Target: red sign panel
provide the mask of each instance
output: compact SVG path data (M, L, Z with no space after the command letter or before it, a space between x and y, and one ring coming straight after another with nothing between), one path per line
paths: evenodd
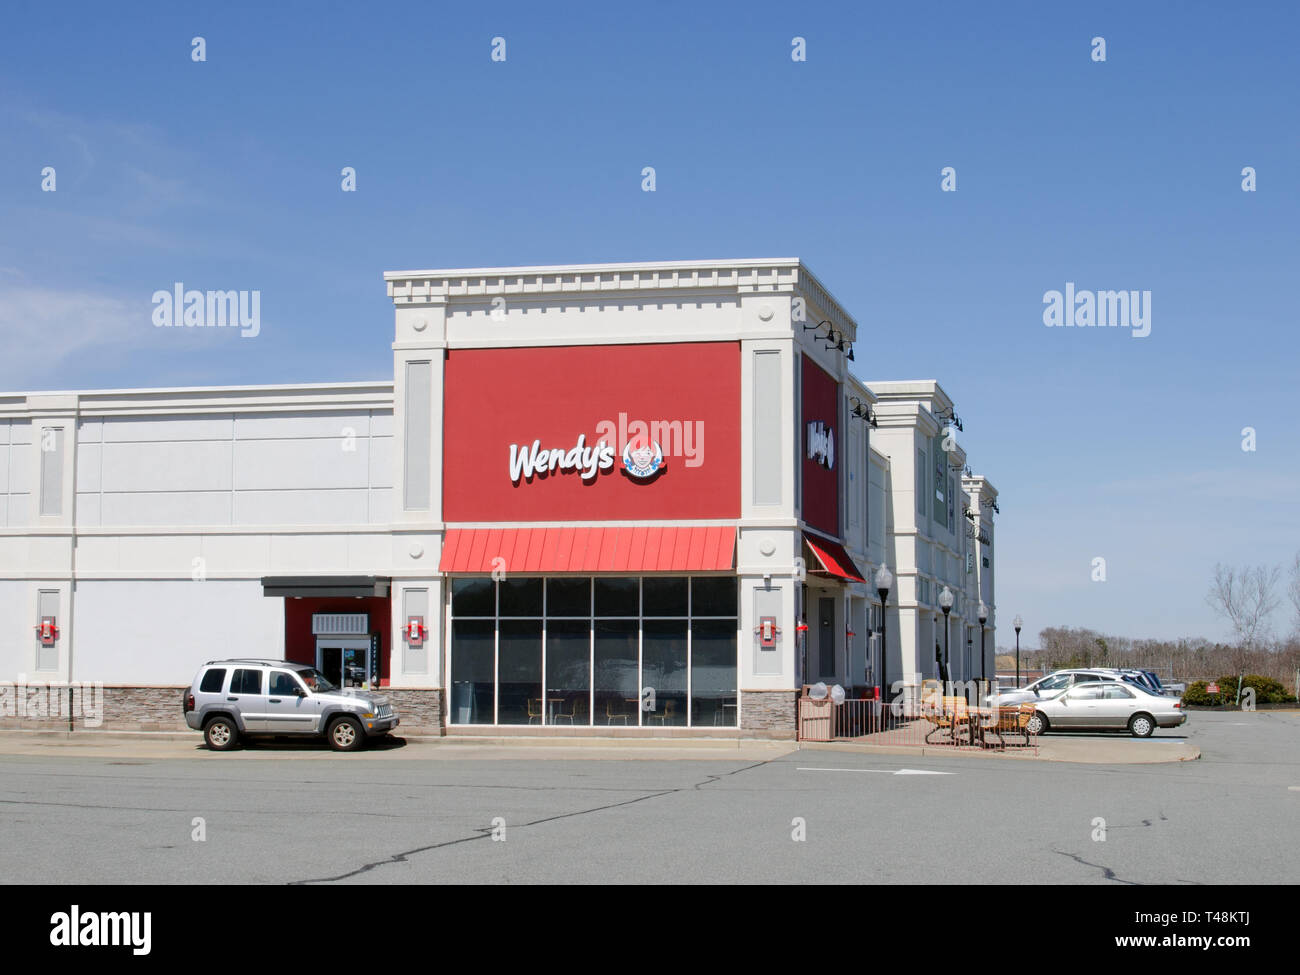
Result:
M838 480L839 448L842 443L839 433L838 400L838 382L805 355L802 360L802 422L801 426L802 516L807 524L834 537L839 537Z
M683 343L674 344L450 350L445 366L443 452L443 518L447 521L565 521L736 518L740 508L740 354L736 343Z

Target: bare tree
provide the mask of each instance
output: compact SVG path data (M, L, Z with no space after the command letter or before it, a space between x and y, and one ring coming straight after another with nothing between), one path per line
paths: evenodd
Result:
M1293 610L1293 632L1300 636L1300 551L1298 551L1290 568L1290 582L1288 588L1288 594Z
M1214 578L1206 598L1210 606L1225 616L1237 638L1237 651L1234 655L1233 667L1240 673L1250 659L1259 642L1267 636L1269 618L1278 605L1277 586L1281 572L1279 567L1258 566L1237 568L1216 564L1214 571Z

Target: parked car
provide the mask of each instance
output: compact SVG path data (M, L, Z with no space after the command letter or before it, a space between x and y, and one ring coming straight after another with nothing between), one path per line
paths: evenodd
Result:
M1080 729L1084 730L1127 729L1134 737L1149 737L1157 727L1167 728L1181 726L1188 718L1180 699L1150 693L1134 683L1116 680L1079 682L1055 696L1040 699L1026 729L1031 734L1042 734L1049 730Z
M1075 684L1108 680L1122 680L1150 693L1163 694L1157 687L1153 687L1145 672L1134 669L1102 668L1057 670L1018 690L1001 691L990 697L989 704L1004 705L1024 703L1058 695Z
M990 704L1003 706L1035 701L1056 696L1078 683L1100 681L1114 679L1114 675L1110 672L1098 669L1057 670L1024 687L996 694L989 699Z
M231 750L242 737L266 735L324 736L332 749L340 751L358 750L368 738L385 735L400 723L388 700L371 692L337 688L315 668L285 660L251 659L231 659L204 663L183 696L183 712L188 727L203 731L207 746L214 750Z
M1133 668L1101 668L1125 680L1139 685L1150 692L1159 695L1164 695L1165 693L1158 676L1152 671Z

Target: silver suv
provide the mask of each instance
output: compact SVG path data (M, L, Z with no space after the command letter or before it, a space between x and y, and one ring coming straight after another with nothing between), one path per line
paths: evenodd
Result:
M192 684L183 694L183 712L188 727L203 731L207 745L214 750L233 749L241 737L253 735L324 735L332 748L341 752L359 749L368 737L385 735L400 723L386 698L364 690L336 688L323 674L309 666L284 660L248 659L209 661L201 667Z

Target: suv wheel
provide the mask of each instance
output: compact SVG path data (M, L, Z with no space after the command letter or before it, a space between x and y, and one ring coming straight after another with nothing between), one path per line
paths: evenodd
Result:
M233 720L224 716L219 716L209 720L204 727L204 734L206 743L211 750L221 751L233 749L238 742L239 734L237 726Z
M338 751L354 751L359 749L364 742L364 733L359 722L354 718L344 716L334 719L328 727L327 736L331 749Z
M1143 738L1151 736L1155 727L1155 723L1151 717L1145 714L1137 714L1132 717L1129 722L1129 729L1131 734L1135 737L1139 737Z
M1036 711L1027 722L1025 726L1025 730L1029 735L1036 736L1046 733L1048 729L1048 723L1047 719L1043 713Z

